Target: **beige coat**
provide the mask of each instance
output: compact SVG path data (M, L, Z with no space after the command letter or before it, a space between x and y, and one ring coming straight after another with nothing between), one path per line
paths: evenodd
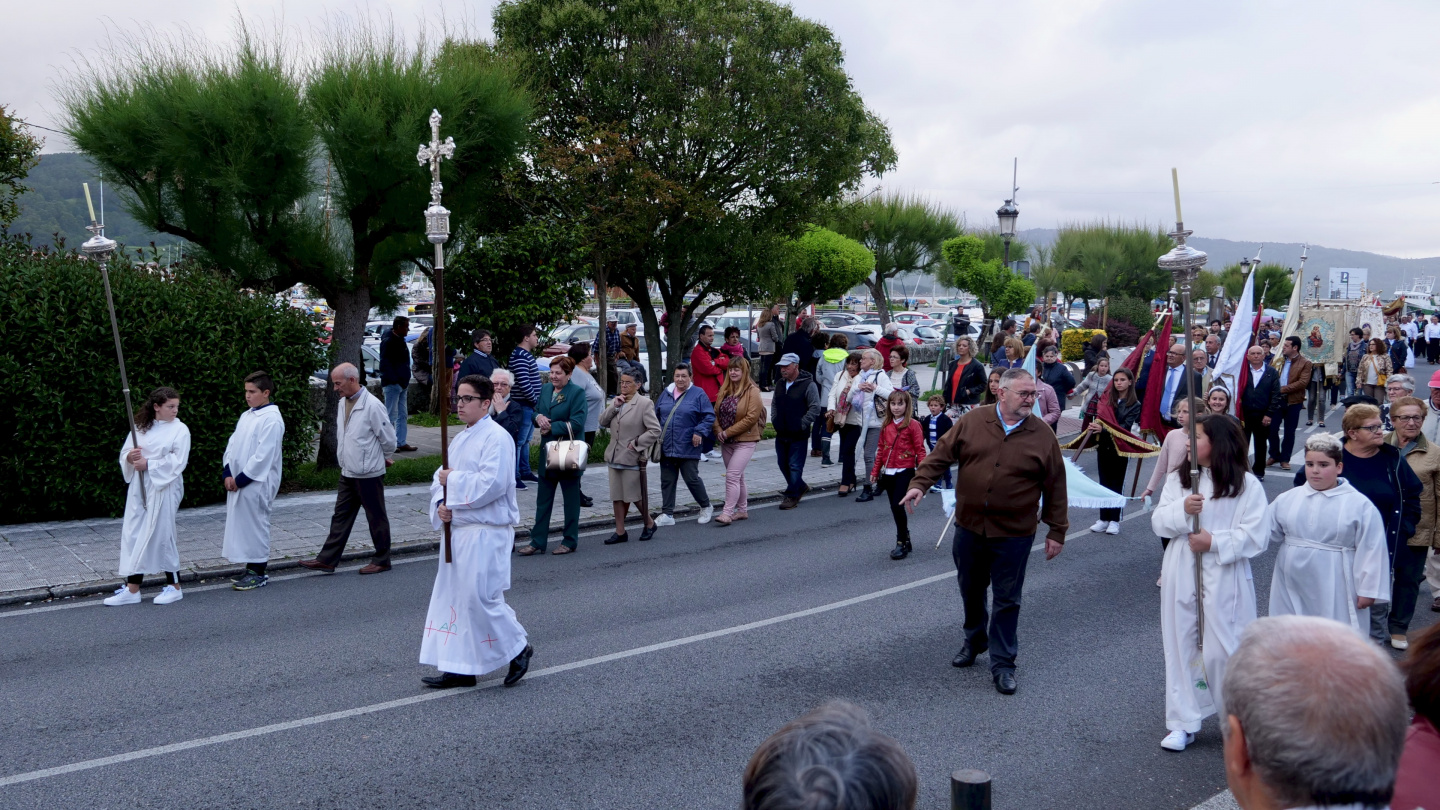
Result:
M1436 525L1437 505L1440 501L1440 445L1430 442L1422 433L1417 439L1417 446L1403 458L1422 483L1421 505L1422 513L1414 534L1407 542L1408 546L1423 547L1432 546L1440 550L1440 533ZM1399 447L1398 434L1392 433L1385 438L1387 443Z
M628 467L639 466L648 462L646 454L650 446L659 438L661 426L656 415L654 404L646 397L636 394L621 408L617 408L613 397L600 416L599 425L610 430L610 438L604 457L606 463Z

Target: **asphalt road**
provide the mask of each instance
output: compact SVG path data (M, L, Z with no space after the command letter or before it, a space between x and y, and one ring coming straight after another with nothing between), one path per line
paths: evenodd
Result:
M0 741L0 806L7 808L249 807L732 808L738 805L741 770L757 744L780 725L831 697L856 701L905 746L921 774L922 808L948 808L948 773L964 766L993 774L995 808L1189 808L1225 789L1220 736L1213 719L1184 754L1163 752L1163 667L1159 626L1159 546L1143 513L1125 521L1120 537L1088 534L1093 512L1072 511L1072 540L1054 562L1032 552L1021 619L1018 695L997 695L984 665L959 671L948 664L961 642L961 607L948 547L933 549L942 524L938 498L927 498L912 525L917 553L902 562L887 559L894 532L883 501L860 505L828 494L810 497L794 512L761 507L729 529L683 521L650 542L608 547L587 536L575 556L516 558L510 599L537 649L531 675L515 689L498 689L498 672L477 689L440 693L420 689L417 653L436 560L412 558L381 576L290 574L250 594L193 586L177 605L104 608L92 599L0 612ZM1262 614L1267 601L1273 548L1254 564ZM1434 622L1424 588L1415 627ZM1273 474L1267 482L1272 497L1289 485Z

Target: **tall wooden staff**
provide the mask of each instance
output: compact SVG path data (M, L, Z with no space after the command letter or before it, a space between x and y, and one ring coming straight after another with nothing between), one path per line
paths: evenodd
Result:
M1185 323L1183 329L1186 361L1184 365L1187 385L1187 395L1191 416L1187 425L1190 448L1189 458L1191 479L1194 483L1195 494L1199 494L1199 481L1197 427L1198 401L1196 395L1198 380L1191 362L1192 340L1190 331L1192 286L1200 269L1206 263L1207 254L1186 244L1186 238L1194 232L1184 229L1178 187L1178 172L1172 167L1172 180L1176 213L1176 230L1168 235L1176 241L1176 247L1158 259L1159 267L1170 272L1180 294ZM1194 571L1197 612L1198 647L1203 650L1205 621L1203 599L1203 579L1200 555L1196 554ZM1199 514L1192 517L1192 531L1198 533L1200 529Z
M122 393L126 408L132 441L132 448L139 449L137 432L117 318L108 275L108 260L118 246L117 242L104 236L104 228L96 218L88 183L83 183L91 224L87 229L94 235L81 246L82 252L98 262L101 273L122 386ZM142 507L148 508L145 484L146 471L139 471Z
M434 245L433 282L435 292L434 309L435 322L431 350L435 353L439 374L439 389L442 397L449 397L451 368L445 354L445 329L446 315L443 287L444 254L443 247L449 236L449 211L441 205L440 165L442 160L453 158L455 147L452 136L441 142L439 138L441 115L434 109L429 119L432 136L428 144L421 144L416 158L422 166L428 163L432 175L430 204L425 211L427 239ZM440 426L442 470L448 470L448 433L449 407L442 407ZM444 562L453 563L451 525L447 522L442 524ZM449 489L442 485L442 499Z

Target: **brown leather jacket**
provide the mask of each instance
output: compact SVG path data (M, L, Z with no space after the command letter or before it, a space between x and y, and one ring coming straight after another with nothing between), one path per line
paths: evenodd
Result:
M1302 355L1298 355L1295 359L1291 361L1289 380L1281 379L1281 393L1285 398L1288 405L1303 404L1314 369L1313 363ZM1285 359L1282 355L1276 357L1272 364L1278 373L1283 372Z

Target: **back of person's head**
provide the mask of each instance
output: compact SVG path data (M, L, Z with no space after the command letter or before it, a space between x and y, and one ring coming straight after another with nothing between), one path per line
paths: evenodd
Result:
M1433 625L1411 641L1405 658L1401 665L1405 674L1405 685L1411 705L1415 712L1440 729L1440 625Z
M844 334L836 332L829 335L829 348L848 349L849 343L848 337Z
M587 342L578 342L570 345L566 353L566 355L576 362L577 366L591 355L591 344Z
M1317 617L1279 616L1259 619L1247 628L1229 662L1223 685L1225 758L1228 782L1242 807L1260 805L1253 798L1261 790L1269 798L1265 805L1284 808L1357 804L1381 808L1390 802L1408 719L1405 690L1398 670L1388 657L1345 624Z
M759 745L743 773L743 810L913 810L917 801L918 779L912 762L895 740L872 729L865 711L845 701L832 701L789 723Z
M898 334L899 324L892 322L884 326L883 332L885 336L894 336Z
M404 316L395 316L392 322L392 330L400 331L398 330L408 329L409 323L408 317Z

